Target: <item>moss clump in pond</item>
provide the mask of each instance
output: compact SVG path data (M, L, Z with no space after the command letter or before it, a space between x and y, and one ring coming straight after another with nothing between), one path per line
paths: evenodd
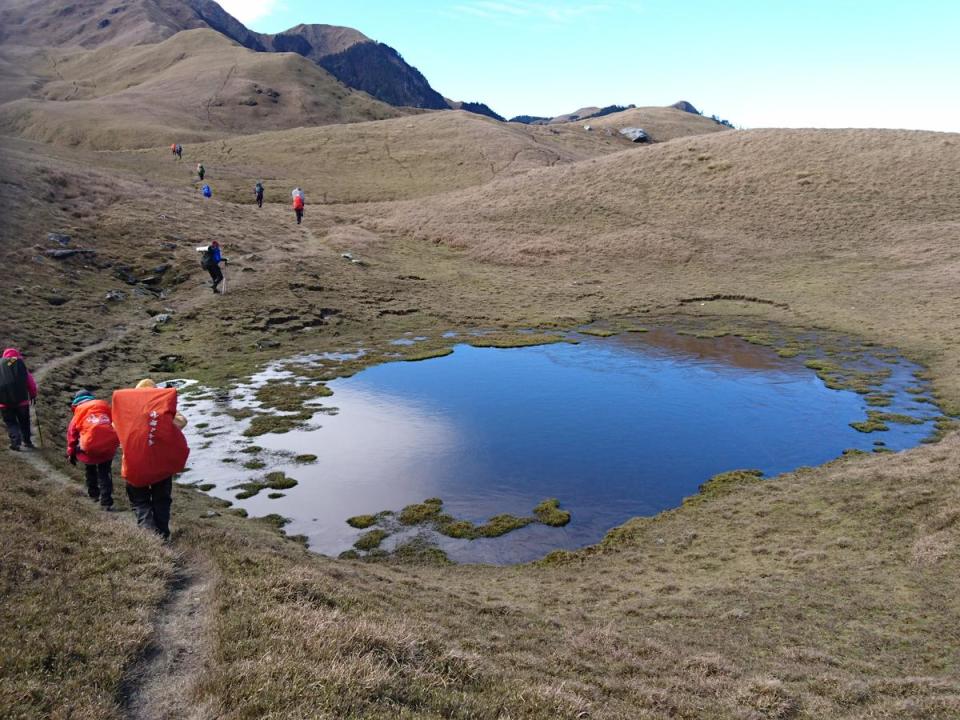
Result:
M398 545L391 554L390 558L406 563L411 563L427 565L447 565L452 564L447 555L443 550L430 543L425 538L415 537Z
M209 427L211 423L204 422L200 422L202 423L197 423L195 426L196 429L205 429Z
M241 491L236 496L236 498L241 500L253 497L263 490L267 488L267 484L257 481L251 481L230 488L231 490L238 489Z
M412 504L404 507L399 516L399 522L404 525L414 525L423 524L434 519L440 514L443 503L439 498L430 498L419 504Z
M275 528L279 529L290 523L290 519L275 513L272 513L257 519Z
M890 405L892 401L892 395L888 393L874 393L866 397L866 404L873 407L885 407Z
M224 411L230 417L237 421L249 418L256 414L252 408L248 408L231 408Z
M563 342L567 339L562 336L555 334L519 334L499 334L471 337L467 341L471 346L479 348L513 348L530 347Z
M252 470L258 470L266 467L266 463L264 461L257 459L251 459L244 462L243 465L244 468Z
M448 356L454 352L452 348L445 347L432 349L416 350L403 355L401 359L408 362L415 362Z
M208 492L211 490L215 489L216 485L212 483L206 483L195 486L200 490L204 492Z
M406 506L397 517L387 510L375 515L354 516L346 521L353 527L364 529L382 523L389 528L396 529L397 525L430 527L438 533L452 538L472 540L485 537L490 538L498 537L536 522L554 526L561 526L569 523L570 513L559 509L559 503L556 499L545 500L536 507L534 517L520 517L509 514L495 515L482 524L476 524L468 520L455 518L442 512L443 502L438 498L430 498L421 503Z
M554 527L561 527L566 525L570 522L571 516L569 511L560 509L559 504L559 500L555 498L551 498L543 501L534 508L533 512L538 521L546 525Z
M285 494L280 492L271 492L266 496L270 499L279 499L285 497Z
M306 411L291 415L258 414L252 419L249 427L242 434L247 437L256 437L267 434L282 434L304 426L312 417L312 412Z
M262 447L255 445L251 445L239 451L246 454L257 454L263 451Z
M271 380L257 390L254 397L260 402L262 407L285 412L300 412L306 402L319 398L333 395L332 391L325 385L321 383L299 383L277 380Z
M501 514L489 518L483 525L478 525L466 520L458 520L447 515L440 515L434 527L441 534L452 538L472 540L483 537L490 538L499 537L512 531L526 526L534 522L534 518L526 517L519 517L509 514Z
M620 333L614 330L602 328L588 328L578 331L582 334L603 338L614 337Z
M778 355L783 358L793 358L799 355L802 351L798 348L792 347L784 347L777 350Z
M850 426L859 431L865 433L884 431L888 431L889 427L887 423L917 425L925 423L922 419L903 414L891 413L869 410L867 420L855 423L851 423Z
M361 551L370 551L379 547L384 539L385 539L391 534L386 531L381 529L374 529L362 534L354 544L354 548Z
M270 473L265 476L265 486L273 490L284 490L294 488L298 483L298 481L286 475L282 472L274 472Z
M319 456L312 454L302 454L294 457L294 462L298 464L311 464L317 462Z
M378 516L367 514L369 515L359 515L347 519L347 524L356 529L366 529L375 525L378 521Z
M736 470L718 474L714 476L704 483L700 485L698 494L684 499L683 504L689 506L699 504L706 500L723 496L732 492L738 487L762 482L763 472L755 469L746 470Z

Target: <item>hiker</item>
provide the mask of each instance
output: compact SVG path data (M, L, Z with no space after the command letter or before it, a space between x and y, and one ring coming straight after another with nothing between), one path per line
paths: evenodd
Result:
M175 147L175 153L177 156L177 160L182 160L182 157L183 149L181 144L177 143Z
M219 265L220 262L228 263L228 259L222 256L220 247L218 241L212 241L209 246L197 248L197 252L201 252L201 258L200 263L202 268L208 271L211 277L211 286L214 293L218 293L218 287L224 278L222 271Z
M208 184L204 184L202 187L202 195L206 198L212 198L212 190Z
M304 207L305 201L303 191L297 188L292 192L293 200L293 209L295 213L297 224L301 224L304 211Z
M176 157L177 151L177 147L176 143L175 143L171 145L171 154Z
M113 420L123 451L122 474L126 482L126 491L139 526L154 531L166 541L171 537L169 525L172 497L173 475L182 471L189 455L189 448L181 430L188 422L177 410L177 391L173 388L159 388L152 379L144 379L133 389L117 390L113 396Z
M254 192L257 204L259 208L262 208L263 202L264 192L264 188L261 182L258 181L254 188Z
M73 415L66 430L67 448L66 454L71 465L76 466L78 460L85 465L85 475L88 494L91 499L99 503L103 511L112 511L113 495L112 462L119 445L119 440L112 424L111 408L105 400L97 400L88 390L83 389L76 392L71 404Z
M205 173L205 169L202 163L198 163L197 168L197 173L201 182L204 180Z
M14 348L4 349L0 363L0 413L6 426L10 442L9 448L13 451L20 451L21 444L30 449L34 448L31 437L30 414L30 406L37 396L37 384L26 366L20 352Z

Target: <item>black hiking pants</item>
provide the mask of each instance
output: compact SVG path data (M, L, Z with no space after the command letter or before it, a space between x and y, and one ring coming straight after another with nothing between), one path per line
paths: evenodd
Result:
M25 405L18 407L10 408L6 407L1 410L3 420L6 426L10 442L11 448L19 449L22 443L31 443L30 409L29 405Z
M296 220L298 225L301 224L302 219L303 215L303 209L295 209Z
M263 198L264 196L262 192L256 194L256 200L258 207L262 208L263 202Z
M222 270L217 263L212 263L207 269L211 277L213 289L216 290L217 286L222 282L223 278Z
M86 464L85 469L87 490L90 498L98 501L102 507L112 507L113 499L112 460L98 464Z
M173 478L171 477L146 487L136 487L127 483L126 491L140 527L152 530L167 540L170 535L169 526Z

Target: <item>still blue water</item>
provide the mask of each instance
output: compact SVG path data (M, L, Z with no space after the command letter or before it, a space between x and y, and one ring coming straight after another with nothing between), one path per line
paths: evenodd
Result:
M526 515L542 499L555 496L572 515L572 523L561 529L533 525L499 538L470 541L434 538L457 561L506 563L532 560L556 548L575 548L599 541L607 531L632 517L674 508L712 475L737 468L758 468L770 476L802 466L828 462L850 447L870 451L878 439L895 451L915 445L930 432L930 425L890 425L890 432L862 434L848 425L865 418L865 398L853 392L829 390L800 360L779 358L773 350L730 338L702 340L661 331L602 339L584 336L577 345L567 343L518 349L480 349L458 344L453 355L428 361L386 363L329 383L339 415L320 418L316 429L258 438L259 446L319 455L316 466L282 466L301 483L276 502L260 496L242 504L254 513L278 512L293 519L289 532L307 534L314 550L332 555L349 548L359 533L343 523L348 516L390 510L434 496L444 499L446 512L478 523L499 512ZM919 408L901 388L910 383L915 366L902 362L891 367L890 391L901 390L889 410L932 416L932 407Z

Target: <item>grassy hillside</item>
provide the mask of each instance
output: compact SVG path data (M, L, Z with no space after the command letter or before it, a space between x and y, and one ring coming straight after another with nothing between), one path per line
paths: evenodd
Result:
M79 384L103 393L144 376L189 375L226 386L273 359L305 351L337 351L363 343L371 362L405 331L428 335L439 348L443 331L479 327L568 327L599 318L715 329L825 328L896 346L928 364L944 405L960 404L957 273L960 206L957 135L870 131L729 131L638 148L578 127L517 129L456 112L353 125L274 132L186 147L207 163L216 196L200 199L189 172L161 149L104 153L4 138L0 147L8 173L1 199L0 260L17 273L0 287L0 335L25 349L33 368L111 335L118 339L41 376L48 463L78 478L62 461L58 444L70 397ZM496 718L947 718L960 714L960 642L954 629L960 616L960 435L892 456L851 457L763 482L733 475L675 511L629 522L596 547L527 566L503 568L436 565L429 559L373 564L316 557L263 521L245 520L191 489L176 491L173 546L165 550L56 485L53 470L6 454L0 468L3 562L0 703L20 716L131 716L146 688L172 689L156 711L182 717L185 698L195 717ZM180 612L183 568L204 576L211 593L187 666L150 664L146 628L165 639L173 627L193 627ZM230 292L216 297L204 286L194 247L215 237L224 243ZM87 623L67 597L110 597L112 612ZM281 201L257 210L248 197L251 176L263 177ZM293 182L308 192L306 224L296 227L286 204ZM45 253L63 247L47 232L70 233L70 246L97 252L58 260ZM173 319L160 328L149 319L162 311ZM360 266L339 258L345 249L364 261Z
M577 121L573 124L590 125L595 131L603 129L619 130L626 127L639 127L645 130L653 142L663 142L677 138L716 133L727 129L707 118L670 107L642 107L630 109L596 118Z
M291 187L303 186L310 202L339 202L348 203L417 198L485 183L493 179L630 148L629 142L570 129L554 132L541 128L516 128L466 112L450 112L424 114L382 121L294 129L187 145L185 159L203 161L218 192L233 201L250 202L252 184L259 178L267 184L267 202L288 202ZM165 149L153 148L139 152L111 154L106 161L131 169L139 167L165 181L182 184L193 168L171 163L155 163L157 156L164 157Z
M0 131L29 139L99 149L150 147L178 141L186 143L272 129L397 117L404 112L343 86L325 71L298 55L255 53L208 29L184 31L161 43L120 49L110 47L80 52L48 51L32 56L32 72L43 84L29 97L0 105Z

